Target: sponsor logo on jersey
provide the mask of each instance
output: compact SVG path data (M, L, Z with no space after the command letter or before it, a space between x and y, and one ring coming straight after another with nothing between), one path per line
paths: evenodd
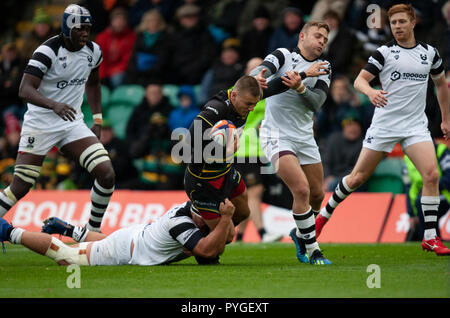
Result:
M400 79L404 80L419 81L426 81L428 78L428 74L420 73L413 73L405 72L401 73L397 71L393 71L395 72L392 72L390 78L392 81L396 81Z
M58 82L57 84L57 88L62 89L66 88L68 86L84 85L86 82L86 78L82 78L80 79L73 79L69 81L63 80Z
M401 75L400 72L396 71L394 71L393 73L392 71L390 78L392 81L396 81L396 80L400 79Z

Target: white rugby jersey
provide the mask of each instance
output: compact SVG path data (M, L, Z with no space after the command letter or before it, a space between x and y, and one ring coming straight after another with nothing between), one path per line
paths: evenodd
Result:
M308 140L314 137L313 126L313 116L314 112L304 103L299 95L296 91L290 89L285 92L280 94L274 95L266 99L265 114L261 127L260 135L269 135L274 127L279 129L279 137L295 141L299 140L303 141ZM310 61L306 59L302 56L298 47L291 50L284 48L279 48L267 56L265 58L261 65L268 67L273 75L267 79L269 80L274 77L286 76L286 71L294 71L303 72L316 62L327 62L324 60L318 59ZM321 87L327 91L330 84L330 74L314 77L308 77L302 81L308 88Z
M190 202L174 207L152 223L147 225L140 231L135 234L134 239L135 248L130 263L137 265L151 265L166 264L187 258L188 256L184 254L184 248L192 251L203 236L201 232L192 219L190 212Z
M418 41L414 48L405 48L399 45L394 40L377 49L369 59L367 64L364 69L376 76L378 75L383 90L387 92L387 106L380 108L375 108L371 126L381 128L395 132L422 131L428 129L428 121L425 113L427 89L429 74L434 75L438 75L443 71L442 60L434 47Z
M65 121L50 109L45 108L28 103L28 109L24 117L24 129L54 131L60 130L75 124L75 121L83 121L83 114L81 108L86 83L91 71L99 66L102 60L102 53L98 44L90 41L80 50L73 52L66 49L62 35L57 35L49 39L39 46L34 52L24 72L31 74L40 78L41 82L38 90L44 96L55 101L68 104L76 110L76 120L72 122Z

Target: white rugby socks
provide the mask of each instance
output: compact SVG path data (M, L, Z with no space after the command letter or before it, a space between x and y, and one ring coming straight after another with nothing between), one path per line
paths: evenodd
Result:
M354 191L357 189L352 189L347 185L346 181L346 177L344 177L340 182L334 191L333 194L328 201L325 207L322 208L320 214L324 217L328 219L330 218L333 212L338 205Z
M436 229L437 227L437 218L439 205L440 201L439 196L421 196L421 205L423 213L425 226L424 235L424 240L429 240L435 238L437 235Z
M311 206L305 213L299 214L293 213L294 220L297 226L297 236L301 238L304 242L309 256L310 256L314 250L319 249L319 246L316 240L315 229L315 217L312 211Z

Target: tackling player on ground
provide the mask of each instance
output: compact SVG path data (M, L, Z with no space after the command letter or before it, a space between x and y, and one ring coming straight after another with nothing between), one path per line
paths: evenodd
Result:
M102 60L101 49L97 44L88 40L92 22L92 18L88 10L77 5L69 5L65 10L62 17L62 33L49 39L37 48L29 61L24 73L20 87L19 96L28 103L28 109L25 114L13 178L11 184L0 193L0 217L10 210L15 203L27 194L34 185L39 175L43 161L47 153L55 146L64 154L79 162L95 179L91 194L92 207L90 219L87 228L96 231L100 231L101 222L114 190L115 174L107 152L99 141L102 123L101 104L101 90L99 75L99 66ZM94 125L90 130L84 123L81 107L85 91L94 119Z
M191 202L187 202L171 209L162 216L150 224L140 224L118 230L108 235L87 230L83 227L73 226L57 218L51 218L44 221L43 233L31 232L12 226L0 217L0 242L8 241L14 244L20 244L39 254L47 256L61 265L75 264L88 266L103 265L109 266L118 265L141 265L145 266L167 264L179 261L191 256L201 257L207 259L214 259L223 253L230 224L235 209L233 204L226 198L220 205L221 218L213 231L209 232L202 218L191 212ZM55 233L71 237L81 244L67 245L51 235Z
M435 85L442 118L441 128L446 140L450 137L449 93L440 56L435 48L427 44L416 41L414 34L414 28L416 21L414 9L411 5L399 4L389 8L388 15L394 40L378 48L369 59L368 63L355 80L354 85L357 90L367 95L376 108L371 125L367 132L359 158L352 172L341 180L327 204L321 211L316 220L317 236L338 205L349 195L369 178L379 163L399 141L404 152L411 160L423 178L423 185L421 202L425 223L425 230L422 248L440 255L450 255L450 249L444 246L436 233L439 198L439 177L435 149L428 128L428 121L425 113L427 85L430 76ZM370 82L378 75L383 88L377 90L371 87Z

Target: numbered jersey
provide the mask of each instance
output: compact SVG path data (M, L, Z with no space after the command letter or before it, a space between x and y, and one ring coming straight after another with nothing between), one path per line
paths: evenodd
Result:
M372 121L371 127L381 128L395 132L422 131L428 129L428 121L425 113L427 89L429 77L441 74L443 71L442 60L435 48L419 41L416 46L412 48L405 48L399 45L394 40L377 49L369 59L365 69L372 74L379 77L383 90L387 92L387 105L382 108L376 108Z
M25 128L29 130L36 130L57 131L72 125L77 121L83 120L83 114L81 110L85 88L85 85L92 70L98 67L102 60L102 55L100 47L95 42L88 42L83 48L78 51L69 51L65 46L62 34L51 38L38 47L33 54L24 72L38 77L42 80L38 89L43 96L54 101L68 104L76 110L76 119L75 122L66 121L62 119L51 110L28 103L28 109L23 120L26 122Z

